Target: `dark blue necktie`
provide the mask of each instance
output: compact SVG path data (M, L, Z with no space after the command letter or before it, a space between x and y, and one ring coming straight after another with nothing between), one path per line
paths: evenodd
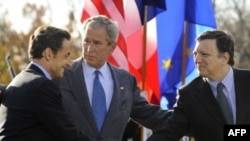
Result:
M100 73L97 69L95 72L95 77L93 85L93 89L92 102L92 108L95 118L98 129L99 133L100 132L106 115L107 110L106 109L106 102L105 93L103 88L99 80L99 75Z
M233 116L232 111L230 107L229 103L223 91L223 89L224 85L222 83L218 83L217 88L217 100L224 116L228 124L232 124L234 123L233 120Z

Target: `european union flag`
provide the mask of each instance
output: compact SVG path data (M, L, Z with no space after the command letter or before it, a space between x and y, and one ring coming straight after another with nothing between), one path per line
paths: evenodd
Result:
M161 103L161 107L165 109L172 108L172 107L176 100L176 92L177 88L181 86L182 67L184 32L187 28L186 35L187 33L187 48L186 48L188 56L186 58L186 70L185 68L186 82L191 80L197 76L194 65L193 60L192 51L195 45L195 39L197 35L206 30L216 29L216 22L215 20L212 2L211 0L167 0L168 7L167 11L162 12L162 13L156 17L157 23L157 32L158 54L158 60L160 79Z
M135 0L136 4L137 4L138 10L141 16L140 15L141 21L141 23L144 23L144 18L145 10L144 12L145 8L144 10L145 7L143 6L147 5L148 7L147 12L148 10L147 15L147 21L151 20L153 18L158 14L164 11L165 9L166 11L166 5L165 0Z

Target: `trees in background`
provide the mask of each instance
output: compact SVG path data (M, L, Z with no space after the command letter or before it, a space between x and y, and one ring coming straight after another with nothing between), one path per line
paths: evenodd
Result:
M223 0L224 1L223 6L217 5L215 3L215 10L218 27L220 29L227 31L232 34L233 37L235 42L235 66L242 68L246 68L250 69L250 17L250 10L249 8L250 4L249 0ZM217 0L218 2L222 0L218 0Z

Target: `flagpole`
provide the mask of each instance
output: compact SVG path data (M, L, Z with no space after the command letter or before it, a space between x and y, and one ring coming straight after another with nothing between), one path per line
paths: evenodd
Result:
M144 24L143 29L143 44L142 53L143 51L142 56L142 90L145 90L146 73L146 58L147 42L147 20L148 10L148 6L146 5L144 5L144 17L143 26ZM140 136L141 141L144 141L144 127L140 127ZM146 96L147 98L147 95Z
M149 6L145 5L144 10L144 19L143 23L144 21L143 26L144 24L143 28L143 32L144 30L143 35L143 46L142 53L143 51L142 58L142 89L145 90L145 86L146 72L146 56L147 40L147 23L148 7Z
M187 50L188 42L188 29L189 31L188 27L188 23L186 20L184 23L184 30L183 43L183 47L182 62L182 73L181 71L182 79L182 84L183 86L186 82L185 83L186 73L186 69L187 63L186 59L188 55L188 48ZM194 141L194 138L191 136L190 135L188 140L190 141Z
M182 64L181 79L182 85L186 84L185 83L186 73L186 64L187 60L186 62L187 54L187 47L188 31L188 23L186 20L184 23L184 28L183 43L183 47L182 60Z

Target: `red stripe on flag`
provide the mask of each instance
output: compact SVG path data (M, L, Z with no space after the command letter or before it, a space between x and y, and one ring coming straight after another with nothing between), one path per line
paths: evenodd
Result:
M122 0L115 0L113 1L119 11L123 18L124 18L124 10Z
M83 23L85 19L86 19L91 16L89 14L86 10L83 9L82 11L82 15L80 21Z
M117 43L121 50L124 54L127 58L128 57L127 54L127 47L126 42L124 38L120 32L119 34Z
M108 59L110 63L111 63L115 66L119 67L119 65L114 57L114 56L111 55L111 57L110 55Z
M101 14L105 15L109 17L110 17L109 14L106 9L104 5L101 0L92 0L93 4L96 6L96 10L97 8L100 13Z

